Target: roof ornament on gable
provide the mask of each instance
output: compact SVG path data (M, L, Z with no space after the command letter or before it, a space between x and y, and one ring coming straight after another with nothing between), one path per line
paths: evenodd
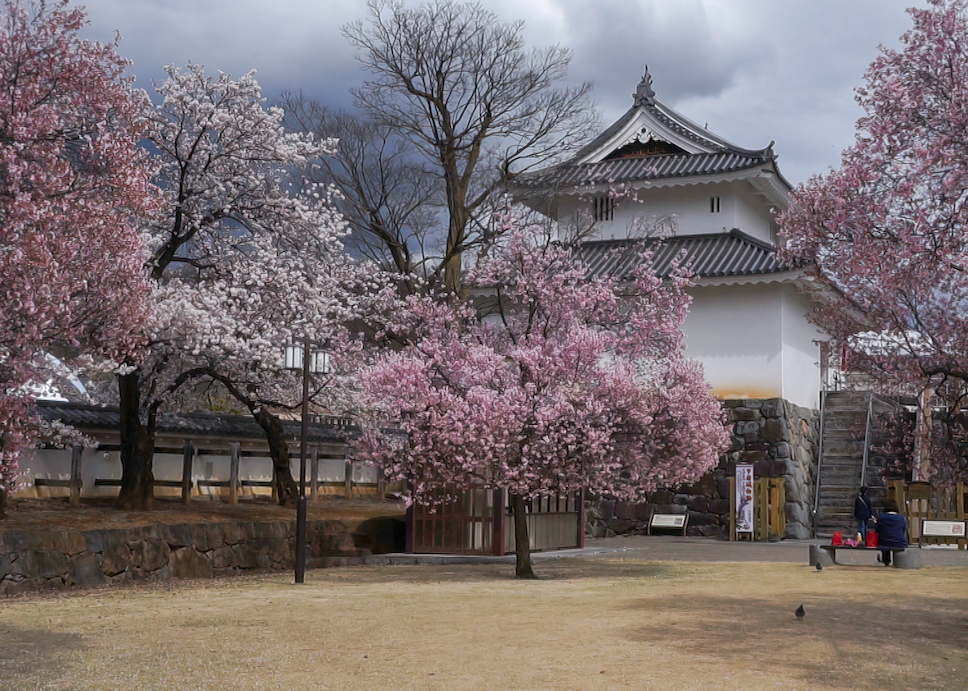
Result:
M655 93L652 87L652 79L646 64L644 71L644 75L633 96L635 106L648 105L654 105L655 99Z

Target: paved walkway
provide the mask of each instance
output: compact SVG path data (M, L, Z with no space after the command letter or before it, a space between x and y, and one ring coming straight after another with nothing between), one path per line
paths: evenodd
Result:
M565 558L621 558L660 561L744 561L808 563L810 544L827 544L820 540L785 540L774 542L732 542L709 538L664 536L630 536L589 540L584 548L531 554L534 562ZM362 561L368 564L427 564L514 563L514 555L493 556L393 554L368 557ZM925 547L922 552L923 566L957 566L968 567L968 551L945 547ZM845 551L838 554L838 561L845 564L876 564L874 553Z

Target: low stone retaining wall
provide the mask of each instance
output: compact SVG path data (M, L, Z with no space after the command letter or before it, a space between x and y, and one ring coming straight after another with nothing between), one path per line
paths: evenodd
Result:
M159 524L133 528L90 530L86 531L66 529L0 530L0 595L12 595L24 592L88 587L148 579L203 578L262 570L287 570L293 568L295 521L253 522L224 522L167 525ZM362 521L312 520L307 523L307 566L311 568L346 563L351 559L403 550L403 517L386 517Z
M816 471L819 436L819 412L796 406L783 399L737 399L722 402L732 428L731 446L721 458L717 467L696 483L672 489L662 489L650 494L644 503L617 502L604 498L586 501L586 533L597 538L625 534L645 534L653 510L659 513L689 513L688 534L713 537L729 534L729 477L734 477L736 464L753 464L755 477L784 477L786 489L786 529L784 537L800 539L810 537L810 509L812 505L812 488Z

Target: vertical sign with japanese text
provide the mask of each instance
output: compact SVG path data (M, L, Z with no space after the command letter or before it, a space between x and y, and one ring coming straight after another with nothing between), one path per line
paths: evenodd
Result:
M754 484L753 465L736 465L736 533L753 533Z

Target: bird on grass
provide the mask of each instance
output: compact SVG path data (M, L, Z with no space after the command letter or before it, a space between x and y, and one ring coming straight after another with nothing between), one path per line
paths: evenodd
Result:
M821 563L819 562L817 562L815 566L817 571L822 571L823 569L823 567Z
M798 621L802 621L805 615L805 611L802 603L795 611L795 616Z

